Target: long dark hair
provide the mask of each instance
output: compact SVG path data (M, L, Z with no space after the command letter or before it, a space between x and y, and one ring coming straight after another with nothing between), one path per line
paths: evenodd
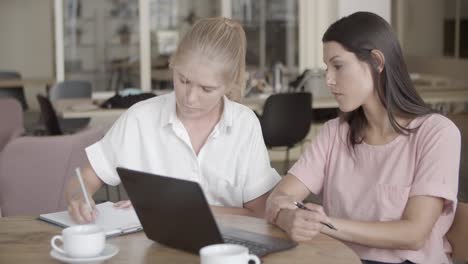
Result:
M408 135L410 133L415 131L415 129L407 128L399 124L396 120L396 116L405 117L410 119L432 113L434 112L423 100L415 89L410 78L402 53L400 45L390 25L382 18L374 13L366 12L357 12L349 16L341 18L330 26L324 34L322 39L322 43L334 41L340 44L348 51L354 53L359 60L367 63L370 67L374 84L377 90L378 96L385 109L387 110L389 121L397 133ZM354 149L354 145L362 143L364 128L369 124L361 106L357 109L348 113L340 113L341 119L349 124L348 142ZM381 73L378 71L376 58L372 56L371 50L379 50L384 54L385 60L384 66Z

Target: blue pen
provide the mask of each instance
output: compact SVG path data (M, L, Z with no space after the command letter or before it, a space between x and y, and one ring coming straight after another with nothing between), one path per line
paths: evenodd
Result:
M313 211L312 210L308 208L300 202L294 202L294 203L298 208L309 211ZM326 226L331 229L332 229L336 231L338 231L331 223L327 223L320 221L320 223Z

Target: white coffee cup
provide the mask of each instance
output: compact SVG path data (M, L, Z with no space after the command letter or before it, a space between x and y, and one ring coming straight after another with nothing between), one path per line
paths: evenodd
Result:
M99 226L95 225L79 225L75 226L66 228L62 231L62 235L58 235L54 236L51 240L51 246L57 251L63 254L73 258L86 258L95 257L99 255L103 250L105 246L105 235L103 231ZM62 241L63 247L56 246L56 240Z
M230 244L215 244L206 246L200 249L199 253L201 261L201 264L217 264L221 263L226 264L247 264L251 261L254 261L255 264L261 264L260 259L255 255L249 254L248 248L240 245Z

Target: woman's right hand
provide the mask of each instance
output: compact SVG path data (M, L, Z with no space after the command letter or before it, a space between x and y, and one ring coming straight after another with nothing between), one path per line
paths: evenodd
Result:
M69 214L74 221L79 224L88 224L94 222L96 219L98 212L96 208L94 200L90 197L89 199L91 204L91 209L84 200L85 199L79 198L75 198L71 200L70 201L68 205L68 210Z

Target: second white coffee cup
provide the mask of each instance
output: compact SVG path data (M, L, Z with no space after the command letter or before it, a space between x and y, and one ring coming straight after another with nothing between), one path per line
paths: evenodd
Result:
M212 245L206 246L199 250L201 264L217 264L221 263L226 264L247 264L251 261L254 261L255 264L261 264L260 259L255 255L249 254L248 248L240 245L230 244L216 244Z
M105 235L103 231L99 226L95 225L79 225L75 226L66 228L62 231L62 235L58 235L54 236L51 240L51 246L57 251L63 254L73 258L86 258L95 257L99 255L103 250L105 246ZM63 245L62 247L56 246L56 240L61 240Z

